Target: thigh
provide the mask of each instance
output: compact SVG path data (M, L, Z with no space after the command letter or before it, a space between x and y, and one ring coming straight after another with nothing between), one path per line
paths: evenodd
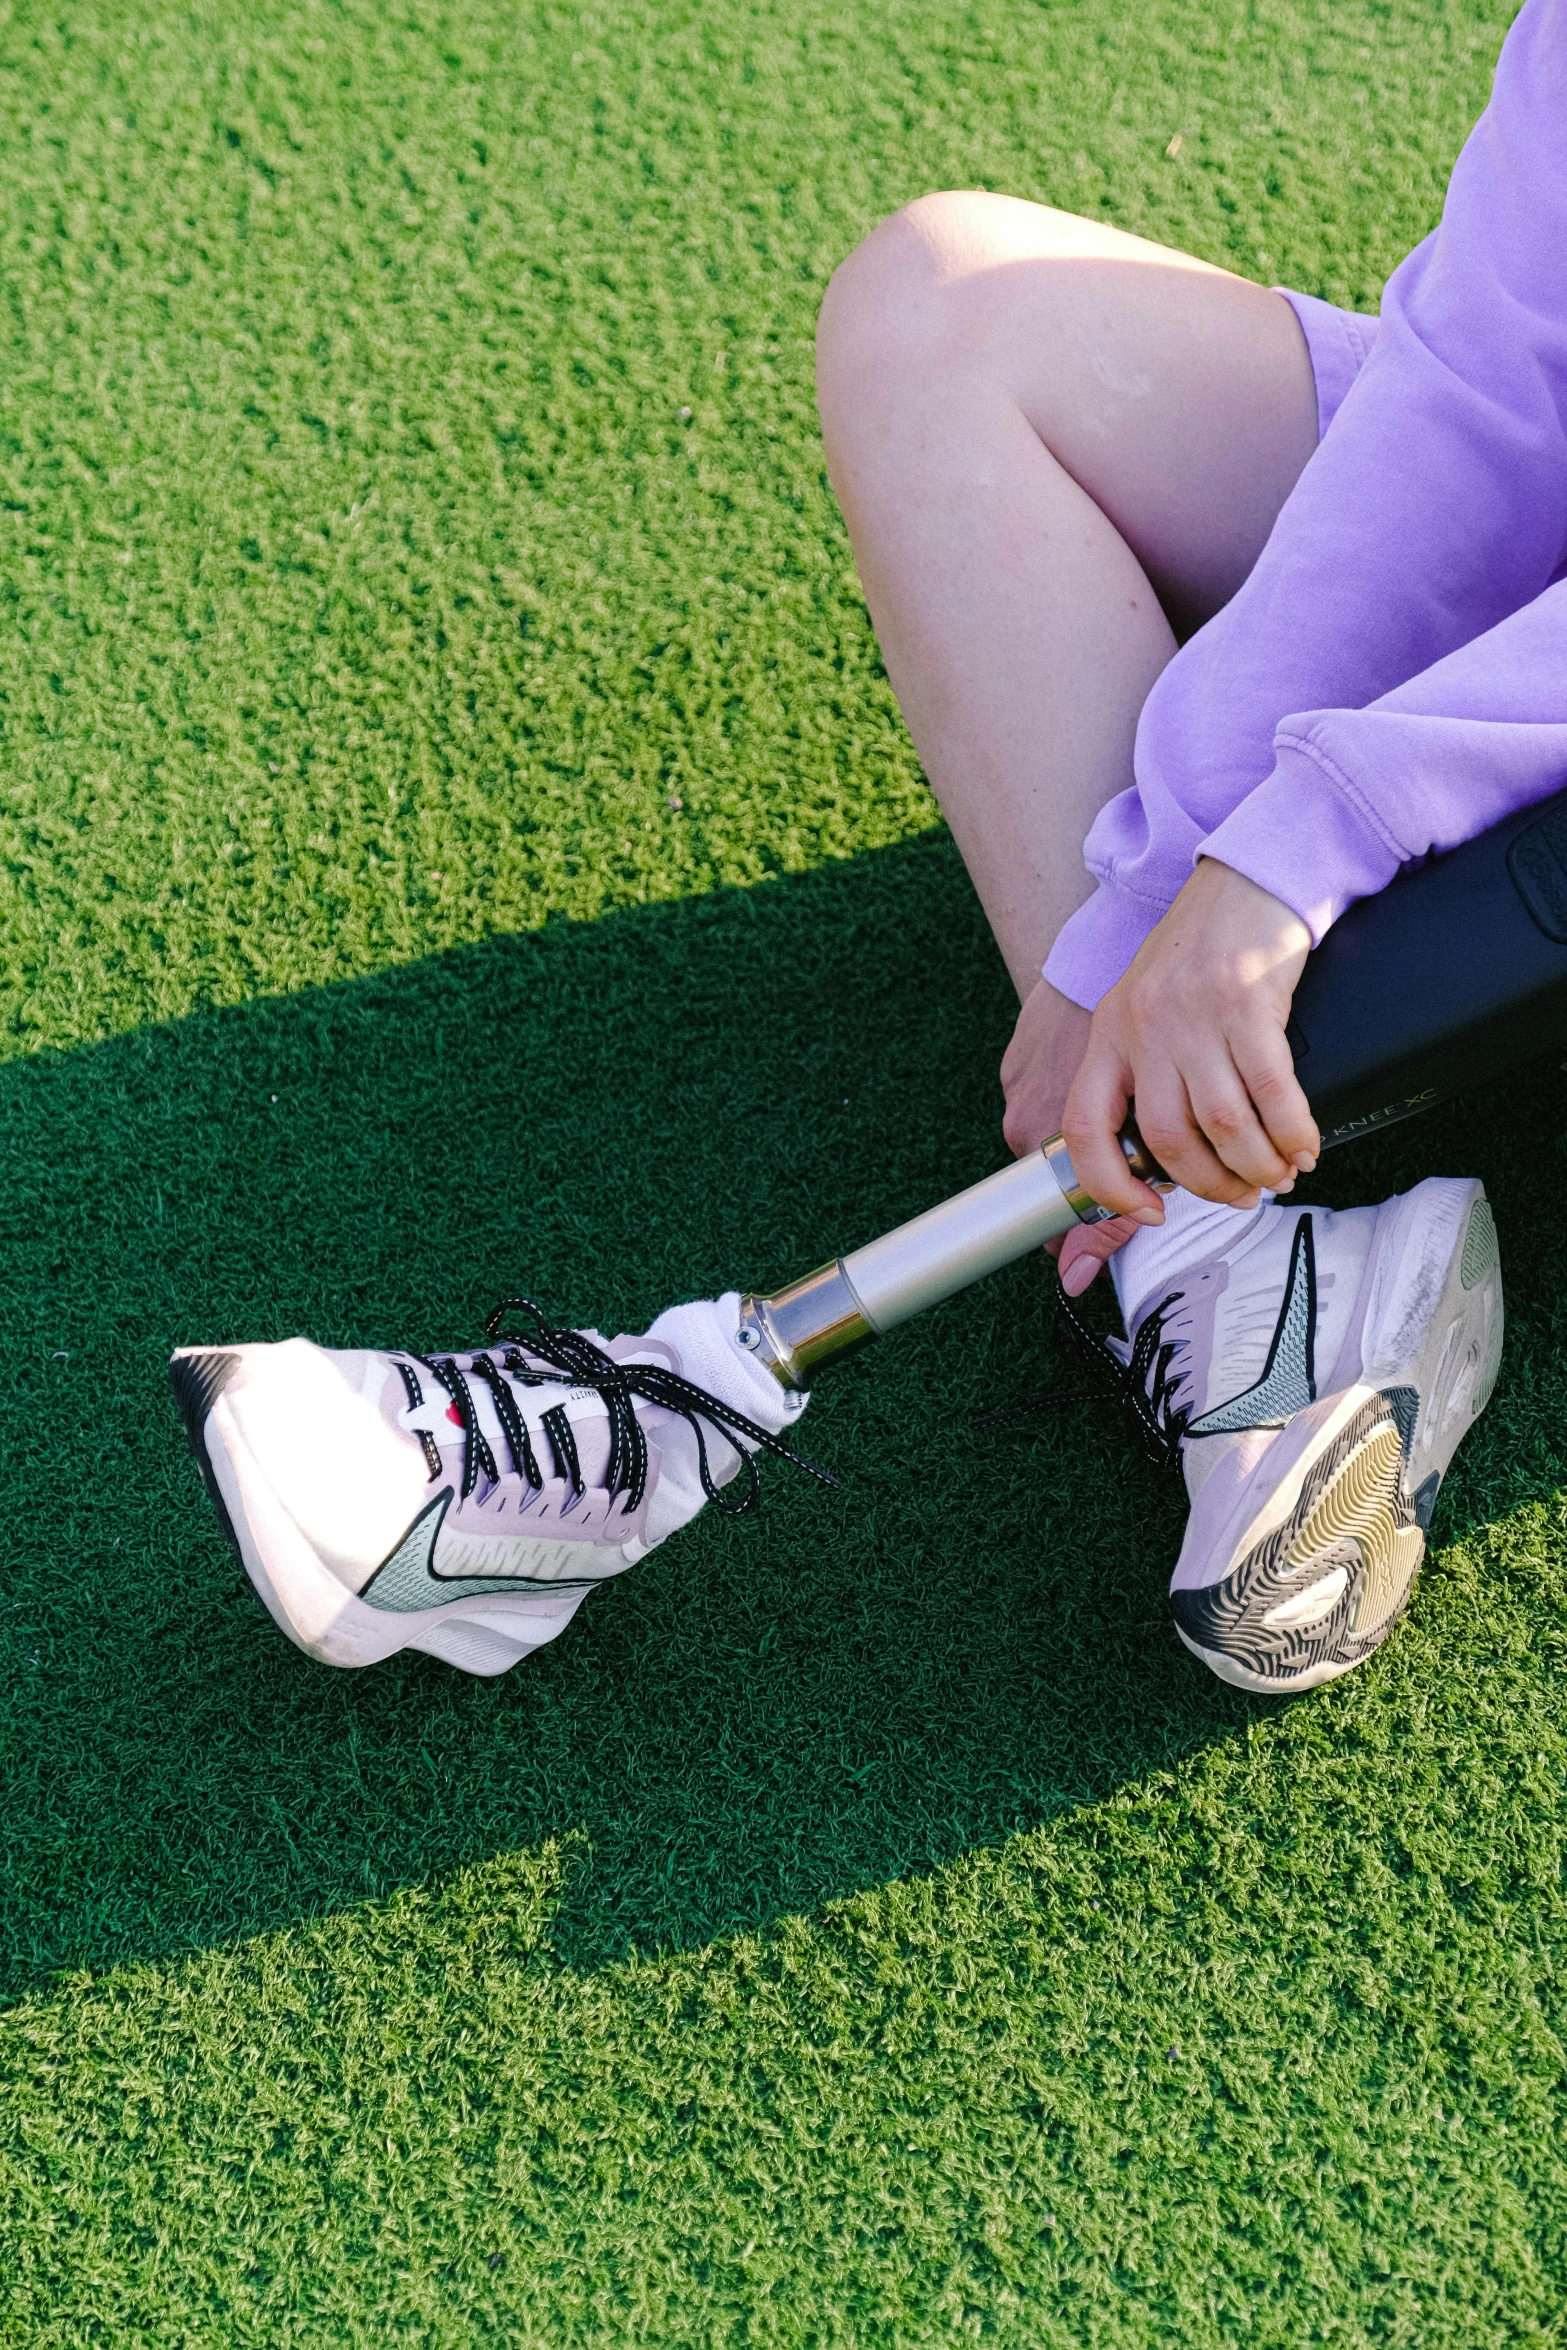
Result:
M1000 195L969 194L925 197L877 230L860 255L883 243L873 283L862 282L872 312L896 304L899 365L999 381L1059 463L1097 504L1137 556L1179 630L1198 624L1230 598L1255 562L1283 502L1317 442L1317 401L1310 356L1295 313L1282 296L1202 261L1093 221Z

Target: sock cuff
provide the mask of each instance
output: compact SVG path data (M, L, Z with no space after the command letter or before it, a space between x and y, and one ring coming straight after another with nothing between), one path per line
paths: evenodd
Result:
M1259 1212L1207 1201L1179 1187L1164 1197L1165 1221L1160 1227L1140 1227L1110 1262L1112 1279L1127 1331L1138 1307L1151 1297L1155 1289L1187 1265L1227 1247ZM1261 1196L1263 1205L1272 1204L1273 1194L1265 1190Z
M802 1402L792 1400L768 1370L738 1344L740 1294L730 1291L716 1300L698 1300L667 1309L659 1315L646 1335L666 1342L678 1350L684 1375L774 1434L782 1434L787 1424L798 1417Z

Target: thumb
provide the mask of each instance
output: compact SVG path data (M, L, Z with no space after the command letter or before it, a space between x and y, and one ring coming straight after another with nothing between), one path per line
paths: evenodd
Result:
M1123 1247L1141 1227L1130 1217L1118 1217L1090 1225L1080 1225L1067 1234L1060 1247L1058 1265L1062 1286L1068 1296L1082 1295L1097 1276L1102 1265Z

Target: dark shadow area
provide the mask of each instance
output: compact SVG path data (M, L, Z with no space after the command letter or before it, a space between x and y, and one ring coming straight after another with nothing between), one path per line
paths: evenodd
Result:
M283 1643L239 1579L186 1458L163 1375L175 1343L312 1335L328 1343L465 1343L496 1296L523 1287L562 1317L634 1329L674 1297L791 1275L985 1173L1001 1158L996 1066L1011 1023L1010 993L949 841L937 836L800 879L496 942L335 990L250 1006L0 1071L9 1543L1 1622L7 1983L17 1993L59 1969L163 1957L319 1914L559 1832L585 1838L556 1940L574 1963L700 1940L942 1861L1174 1761L1259 1709L1205 1677L1176 1645L1163 1600L1183 1509L1101 1403L1015 1430L970 1431L972 1411L1072 1373L1037 1264L1013 1269L824 1381L803 1435L845 1482L836 1494L772 1472L762 1513L735 1526L704 1521L589 1604L562 1642L493 1685L411 1658L353 1677L313 1665ZM1438 1537L1556 1485L1563 1453L1562 1238L1539 1208L1562 1178L1561 1082L1552 1071L1527 1099L1468 1103L1329 1162L1316 1188L1328 1198L1375 1197L1428 1171L1479 1171L1498 1198L1514 1331L1500 1393L1444 1496Z

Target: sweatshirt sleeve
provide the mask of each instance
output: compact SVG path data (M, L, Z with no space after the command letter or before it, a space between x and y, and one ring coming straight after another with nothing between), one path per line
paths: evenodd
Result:
M1567 609L1556 589L1567 563L1567 0L1527 0L1502 50L1491 101L1455 165L1439 227L1389 279L1376 344L1237 596L1176 655L1151 692L1137 731L1134 786L1101 811L1084 849L1099 890L1062 930L1045 971L1061 991L1090 1006L1114 982L1203 853L1222 858L1298 909L1318 937L1350 901L1381 888L1407 860L1465 839L1567 780Z
M1351 902L1385 888L1402 866L1456 845L1567 784L1567 584L1558 584L1514 616L1363 710L1327 710L1286 718L1276 733L1274 771L1206 840L1202 850L1255 880L1300 913L1316 943Z

